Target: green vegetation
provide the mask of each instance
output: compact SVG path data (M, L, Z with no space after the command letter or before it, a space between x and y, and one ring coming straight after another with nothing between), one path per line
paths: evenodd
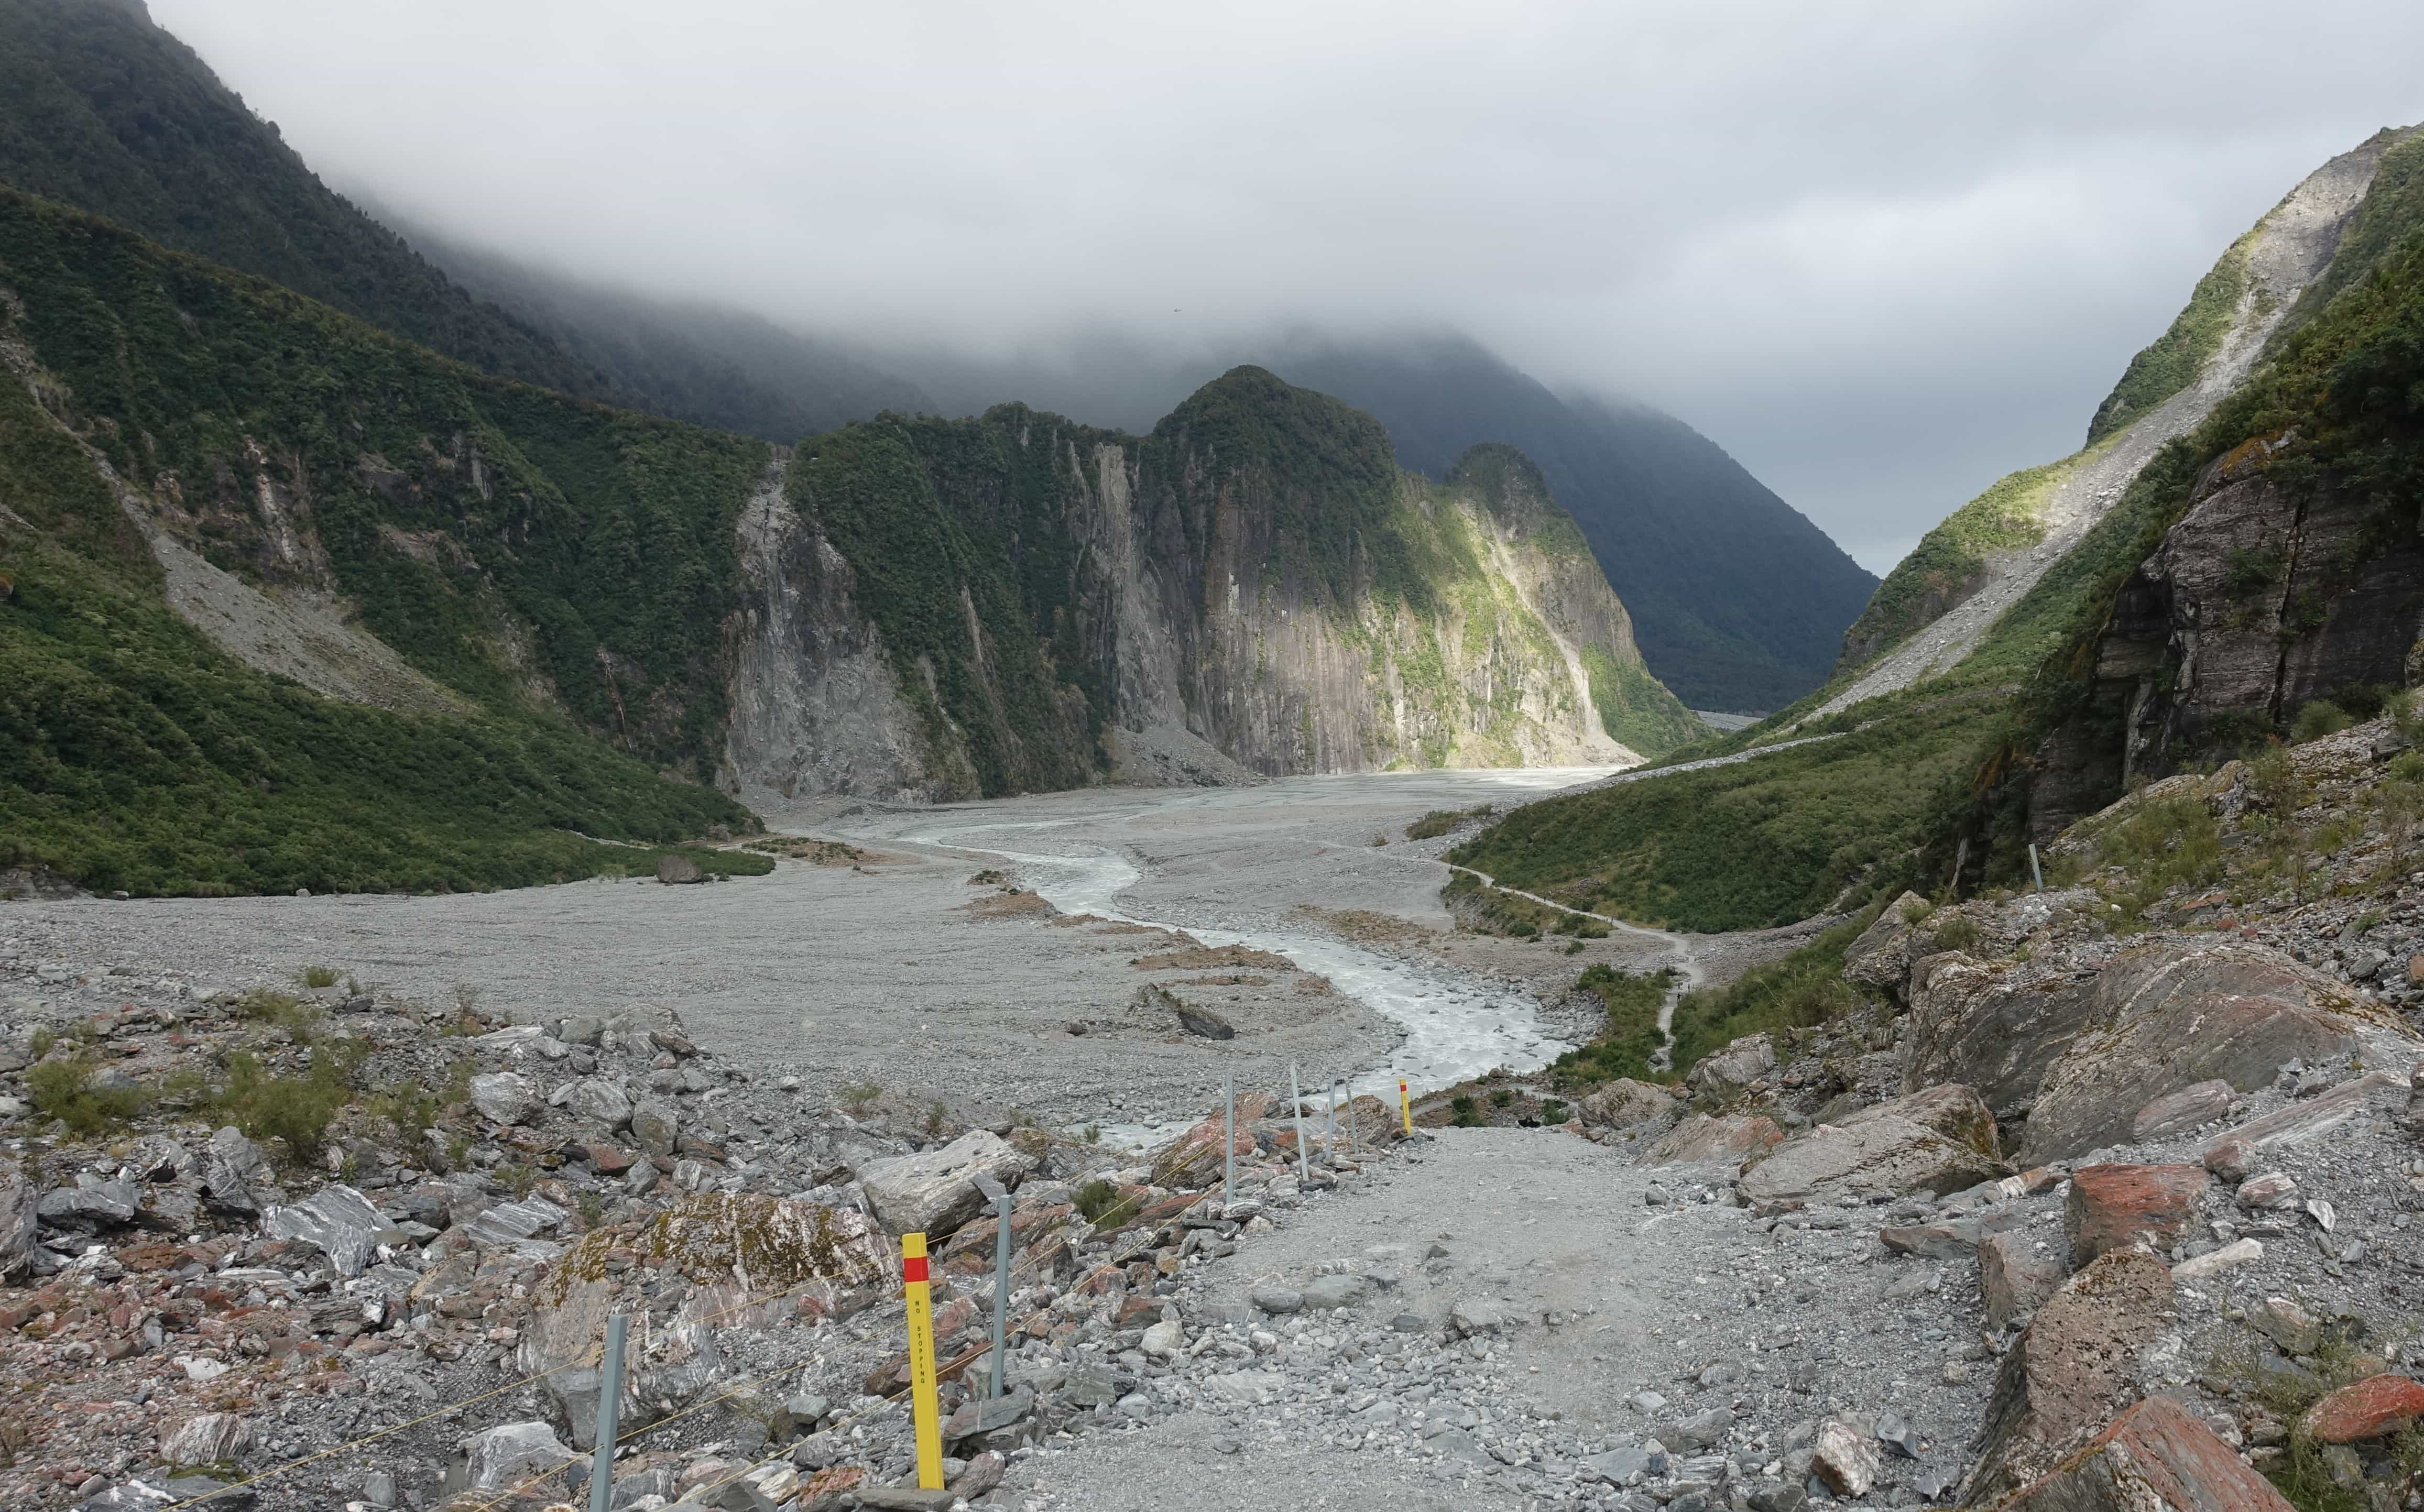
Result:
M1093 1225L1095 1233L1108 1233L1133 1220L1141 1210L1141 1193L1124 1194L1117 1183L1095 1177L1082 1184L1074 1195L1073 1202L1078 1212ZM1099 1133L1095 1130L1092 1138L1099 1138Z
M1650 1061L1663 1042L1656 1020L1676 978L1669 968L1644 974L1620 972L1603 963L1587 968L1576 980L1576 987L1600 998L1606 1011L1603 1027L1590 1042L1557 1058L1549 1070L1549 1078L1560 1090L1578 1091L1620 1076L1642 1081L1666 1080L1666 1074L1653 1070Z
M2387 148L2382 154L2365 198L2340 235L2328 266L2302 293L2285 324L2293 329L2324 309L2346 289L2363 282L2424 225L2424 134L2416 134Z
M2252 230L2231 245L2193 289L2189 301L2162 336L2134 357L2112 393L2102 402L2090 424L2086 444L2091 447L2120 431L2193 382L2218 348L2248 287L2246 258L2257 232Z
M1889 573L1862 613L1846 632L1839 672L1851 672L1900 644L1917 629L1938 617L1974 592L1990 553L2026 549L2044 537L2040 518L2045 501L2081 457L2008 474L1939 523Z
M24 1076L32 1106L42 1115L61 1121L74 1136L89 1137L120 1127L141 1111L147 1100L141 1089L95 1086L99 1064L87 1056L43 1060L28 1069Z
M2323 699L2306 702L2299 710L2292 724L2291 737L2293 743L2304 743L2346 730L2354 721L2349 713L2332 702Z
M1427 812L1405 827L1404 836L1410 840L1423 840L1444 836L1460 824L1469 820L1486 818L1494 812L1494 804L1485 804L1462 810L1435 809Z
M1678 1074L1687 1074L1701 1058L1742 1036L1817 1025L1850 1011L1861 999L1842 977L1843 951L1875 918L1874 907L1830 928L1782 960L1746 973L1724 988L1695 991L1684 995L1674 1013L1672 1063Z
M1497 887L1487 886L1475 878L1459 871L1443 889L1443 896L1464 926L1481 931L1529 939L1554 933L1572 936L1578 940L1604 938L1610 931L1608 924L1565 909L1548 907Z
M469 889L653 868L656 851L600 845L582 836L658 844L752 821L721 793L662 778L526 694L492 632L498 598L540 628L536 656L557 696L619 743L669 765L709 759L723 718L708 630L676 629L729 552L730 520L763 449L489 382L277 289L232 278L29 197L0 189L0 263L26 314L6 323L74 393L74 422L121 475L182 505L206 550L235 571L275 581L303 569L277 549L247 503L258 446L273 481L309 501L338 584L362 601L364 618L425 671L481 703L465 714L407 714L331 701L235 663L167 608L150 553L83 453L13 380L0 388L0 865L41 865L94 888L147 893ZM483 571L440 570L392 544L395 531L438 539ZM620 558L600 551L636 513L655 524ZM406 458L374 485L357 464L366 454ZM556 469L544 473L492 419L513 428ZM660 582L688 600L680 607L651 602Z

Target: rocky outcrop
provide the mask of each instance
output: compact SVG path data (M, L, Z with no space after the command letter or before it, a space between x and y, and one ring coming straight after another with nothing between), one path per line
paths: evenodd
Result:
M1784 1131L1772 1120L1762 1116L1730 1115L1720 1117L1698 1114L1687 1117L1644 1150L1639 1160L1646 1165L1691 1164L1717 1160L1734 1161L1757 1156L1784 1141Z
M2040 1479L2141 1394L2136 1373L2137 1355L2173 1323L2172 1282L2166 1266L2143 1250L2125 1249L2107 1253L2074 1276L2042 1306L2003 1360L1977 1443L1979 1456L1959 1492L1962 1505L1980 1505Z
M2009 1169L1999 1156L1994 1121L1969 1088L1944 1087L1874 1105L1852 1115L1839 1124L1821 1124L1778 1147L1742 1178L1741 1194L1756 1207L1790 1207L1853 1192L1898 1195L1921 1191L1944 1194L2005 1175Z

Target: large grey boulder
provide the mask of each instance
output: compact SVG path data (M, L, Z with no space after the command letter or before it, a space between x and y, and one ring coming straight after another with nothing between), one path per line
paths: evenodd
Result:
M529 1122L545 1104L537 1088L526 1077L515 1072L500 1072L475 1075L470 1078L470 1093L472 1106L484 1116L500 1124L512 1125Z
M42 1221L64 1225L121 1225L134 1222L142 1194L132 1183L119 1180L100 1180L85 1174L74 1186L56 1189L43 1195L37 1207Z
M611 1133L630 1122L633 1109L632 1102L615 1083L601 1077L589 1077L575 1083L564 1105L574 1114L603 1125Z
M241 1415L226 1412L205 1412L188 1419L161 1436L159 1458L171 1467L192 1467L233 1461L252 1446L254 1436L251 1426Z
M1844 949L1843 976L1851 981L1902 997L1911 963L1911 945L1914 920L1924 916L1931 905L1917 893L1906 891L1887 906L1871 925Z
M470 1435L456 1440L461 1459L448 1481L454 1489L501 1490L536 1475L552 1475L572 1461L572 1452L557 1440L550 1425L537 1420L504 1424Z
M2268 947L2239 939L2193 935L2133 950L2114 960L2097 979L2086 1021L2045 1073L2030 1114L2022 1153L2029 1163L2064 1159L2131 1138L2137 1114L2160 1099L2214 1080L2245 1093L2269 1085L2284 1062L2325 1060L2357 1053L2369 1064L2408 1065L2424 1048L2397 1012Z
M513 1202L501 1202L486 1208L454 1228L479 1248L487 1248L514 1243L533 1236L563 1222L568 1215L555 1204L536 1196Z
M247 1216L261 1211L257 1188L270 1185L275 1170L263 1148L231 1125L215 1132L202 1155L202 1184L206 1201L213 1206L231 1213Z
M1756 1206L1787 1207L1852 1193L1951 1193L2009 1173L2001 1156L1993 1119L1970 1089L1947 1086L1874 1105L1835 1124L1821 1124L1778 1147L1742 1178L1741 1193Z
M1772 1120L1762 1116L1731 1115L1717 1117L1696 1114L1686 1118L1648 1146L1639 1156L1639 1163L1648 1166L1682 1165L1716 1161L1735 1162L1765 1153L1785 1139L1783 1129Z
M668 1156L675 1152L679 1135L679 1117L675 1107L660 1099L644 1096L635 1103L628 1120L633 1139L646 1154Z
M15 1162L0 1161L0 1280L11 1279L25 1269L33 1258L39 1222L38 1196Z
M1577 1113L1586 1125L1624 1128L1672 1117L1678 1110L1678 1101L1662 1088L1629 1078L1618 1078L1590 1092L1575 1105Z
M1006 1186L1013 1186L1033 1167L1033 1159L987 1130L973 1130L941 1147L917 1154L871 1161L855 1171L876 1218L893 1233L921 1232L935 1237L952 1232L981 1210L983 1201L972 1179L981 1172Z
M362 1274L375 1243L375 1235L389 1226L387 1220L359 1189L333 1182L302 1202L290 1206L273 1206L263 1216L263 1229L274 1238L298 1240L319 1247L341 1274L351 1278Z
M1750 1087L1772 1074L1778 1067L1778 1059L1771 1038L1764 1032L1735 1039L1723 1050L1705 1057L1694 1066L1686 1079L1695 1093L1717 1107L1730 1103Z

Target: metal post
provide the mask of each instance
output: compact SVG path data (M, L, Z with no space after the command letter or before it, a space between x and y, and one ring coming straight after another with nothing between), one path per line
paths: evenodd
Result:
M1292 1061L1290 1069L1291 1106L1300 1167L1300 1184L1309 1184L1309 1168L1300 1084L1296 1063Z
M1326 1153L1334 1159L1336 1153L1337 1130L1337 1076L1333 1074L1328 1084L1328 1122L1326 1143Z
M599 1383L599 1397L595 1418L595 1456L589 1486L589 1512L609 1512L612 1496L613 1461L619 1426L619 1406L623 1386L627 1314L617 1313L609 1316Z
M1013 1199L1009 1191L981 1171L974 1178L975 1184L995 1207L997 1222L993 1312L993 1361L989 1396L998 1398L1006 1393L1006 1310L1011 1270Z
M2028 847L2028 851L2035 890L2043 891L2043 880L2036 843L2031 842Z
M1235 1111L1234 1078L1224 1076L1224 1138L1223 1202L1224 1208L1234 1202Z

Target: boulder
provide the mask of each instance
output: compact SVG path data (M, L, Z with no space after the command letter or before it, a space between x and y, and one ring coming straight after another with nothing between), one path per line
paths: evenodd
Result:
M1771 1038L1764 1032L1735 1039L1725 1049L1703 1057L1691 1070L1685 1080L1695 1094L1715 1106L1728 1106L1750 1087L1771 1075L1777 1069L1778 1059Z
M1185 1132L1155 1155L1148 1179L1152 1185L1177 1190L1199 1189L1220 1179L1223 1167L1223 1115L1218 1111ZM1250 1124L1272 1114L1275 1106L1271 1098L1260 1093L1241 1093L1236 1104L1234 1154L1251 1157L1256 1147ZM1340 1110L1341 1129L1364 1142L1385 1141L1394 1136L1396 1126L1392 1109L1386 1122L1377 1125L1361 1115L1359 1105L1379 1106L1366 1095L1353 1099Z
M1914 918L1923 917L1931 906L1918 894L1907 890L1880 912L1877 919L1843 950L1843 975L1847 980L1889 994L1899 1001L1906 992L1912 959L1911 948Z
M1176 1015L1181 1027L1187 1033L1214 1041L1228 1041L1236 1038L1235 1027L1216 1011L1177 999Z
M1872 1437L1837 1418L1821 1424L1811 1446L1810 1469L1836 1495L1853 1500L1865 1496L1874 1485L1881 1462L1880 1453Z
M502 1490L536 1475L551 1475L572 1461L573 1456L544 1422L527 1421L504 1424L463 1437L456 1441L461 1459L449 1483L455 1489Z
M564 1105L574 1114L599 1123L612 1133L630 1121L634 1107L631 1101L615 1083L601 1077L588 1077L575 1083Z
M1922 1190L1942 1195L2009 1174L1997 1151L1993 1120L1967 1088L1940 1088L1881 1103L1857 1112L1840 1125L1821 1124L1776 1148L1743 1177L1740 1191L1755 1207L1785 1208L1852 1191L1905 1194Z
M537 1234L563 1222L568 1215L563 1209L542 1198L531 1197L518 1202L495 1203L454 1227L478 1248L486 1248L515 1243Z
M943 1146L918 1154L871 1161L855 1172L877 1218L892 1233L923 1232L932 1238L943 1237L982 1210L983 1200L971 1179L981 1172L1006 1186L1013 1186L1034 1166L1031 1158L986 1129L972 1130Z
M2260 1259L2265 1251L2261 1242L2253 1238L2241 1238L2201 1255L2195 1255L2174 1265L2172 1271L2176 1281L2193 1281L2204 1279Z
M288 1207L272 1207L263 1216L263 1230L274 1238L297 1240L318 1247L341 1274L351 1278L363 1274L378 1233L390 1226L388 1220L358 1189L333 1182L304 1202Z
M39 1226L38 1195L15 1162L0 1161L0 1281L8 1281L26 1269L33 1257Z
M233 1461L252 1446L254 1436L248 1422L238 1413L207 1412L187 1419L160 1438L159 1459L172 1467L193 1467Z
M1676 1099L1662 1088L1629 1078L1617 1078L1582 1098L1575 1106L1577 1115L1586 1126L1628 1127L1671 1116L1676 1109Z
M2397 1014L2275 949L2236 938L2200 934L2129 951L2114 959L2097 979L2078 1032L2046 1070L2031 1109L2022 1155L2029 1162L2057 1160L2129 1138L2138 1111L2169 1095L2216 1079L2244 1092L2270 1085L2284 1061L2329 1059L2356 1053L2406 1065L2420 1047Z
M529 1122L545 1104L537 1088L526 1077L515 1072L500 1072L472 1075L470 1084L470 1103L482 1115L500 1124L512 1125Z
M1289 1315L1302 1311L1305 1301L1301 1293L1294 1289L1269 1285L1252 1287L1249 1295L1249 1301L1258 1312L1274 1316Z
M1998 1512L2290 1512L2290 1503L2178 1401L2159 1395L2128 1408L2073 1454L2062 1458L1999 1505Z
M2301 1304L2288 1297L2273 1295L2257 1307L2249 1311L2248 1323L2272 1340L2284 1353L2295 1356L2311 1356L2320 1347L2323 1337L2322 1326Z
M1785 1140L1784 1130L1772 1120L1762 1116L1728 1115L1724 1116L1692 1115L1646 1147L1638 1162L1649 1167L1722 1161L1731 1164L1762 1154Z
M2208 1149L2209 1156L2226 1143L2239 1143L2257 1151L2307 1144L2341 1126L2378 1102L2393 1102L2392 1093L2410 1085L2407 1075L2385 1070L2366 1074L2233 1128Z
M686 884L705 883L708 879L707 874L694 860L677 853L667 853L660 856L656 866L656 879L663 884Z
M1334 1274L1317 1277L1302 1289L1302 1304L1305 1309L1316 1311L1348 1309L1359 1306L1370 1296L1374 1285L1366 1277L1355 1274Z
M123 1225L134 1221L143 1194L131 1183L120 1180L102 1180L87 1174L79 1177L77 1185L46 1192L36 1205L39 1218L45 1222L69 1225Z
M1983 1237L1976 1249L1986 1327L1999 1333L2017 1319L2033 1313L2061 1287L2064 1267L2052 1259L2039 1257L2029 1240L2016 1233L1995 1233Z
M2203 1152L2202 1162L2205 1169L2218 1178L2234 1186L2244 1181L2254 1173L2258 1157L2257 1148L2246 1140L2233 1137L2217 1141Z
M1996 1500L2044 1476L2141 1393L2136 1376L2137 1354L2173 1326L2172 1281L2165 1265L2142 1249L2121 1249L2107 1252L2071 1277L2040 1308L2003 1358L1977 1440L1980 1455L1963 1485L1959 1501L1971 1505Z
M2234 1201L2241 1207L2255 1211L2275 1211L2297 1208L2303 1199L2293 1178L2283 1172L2269 1172L2253 1177L2241 1183L2235 1190Z
M2132 1120L2131 1138L2135 1142L2147 1142L2198 1127L2226 1116L2237 1095L2230 1083L2217 1079L2200 1082L2153 1100L2141 1108Z
M678 1110L666 1102L644 1096L635 1103L628 1119L632 1138L645 1154L655 1156L670 1156L676 1150L679 1136L679 1120Z
M2074 1171L2062 1219L2073 1266L2081 1266L2108 1250L2137 1242L2143 1234L2159 1249L2168 1250L2193 1219L2207 1183L2207 1172L2199 1166L2101 1164L2082 1167Z
M2299 1428L2306 1438L2324 1444L2344 1444L2399 1434L2424 1416L2424 1384L2405 1376L2383 1374L2345 1386L2324 1396L2300 1418Z
M1982 962L1954 950L1922 957L1911 968L1908 1019L1902 1048L1902 1086L1906 1092L1943 1083L1970 1086L1999 1121L2011 1121L2026 1114L2046 1070L2091 1018L2095 978L2090 966L2050 954L2021 963Z

